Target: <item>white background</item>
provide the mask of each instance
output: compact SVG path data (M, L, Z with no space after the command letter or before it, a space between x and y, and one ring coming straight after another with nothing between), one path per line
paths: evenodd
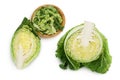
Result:
M120 4L119 0L0 0L0 80L120 80L119 74L120 70L120 19ZM59 61L55 56L55 51L57 47L57 43L60 37L67 31L71 28L75 26L84 22L85 20L90 21L95 23L97 28L108 38L110 52L112 56L112 64L109 70L106 74L101 74L94 72L90 71L89 69L83 68L80 69L76 71L67 70L63 70L59 68ZM25 16L30 19L32 12L39 6L45 4L52 4L56 5L62 9L65 15L66 19L66 23L65 28L62 33L55 37L50 39L41 39L41 50L39 55L33 62L33 63L26 68L22 70L17 69L13 62L12 62L10 50L10 44L12 36L14 32L17 28Z

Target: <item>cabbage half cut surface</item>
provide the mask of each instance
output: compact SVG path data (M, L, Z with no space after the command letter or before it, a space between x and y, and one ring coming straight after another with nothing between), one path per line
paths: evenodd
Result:
M23 22L21 24L14 34L13 38L12 39L11 46L12 56L13 60L18 68L23 68L29 65L37 56L40 50L40 40L38 36L34 34L34 32L32 28L32 24L30 22L27 18L24 18Z
M84 23L75 27L74 27L67 32L59 41L57 47L58 45L56 52L56 57L58 57L61 61L60 67L63 69L67 69L68 66L71 69L76 70L84 66L87 67L93 71L95 71L99 73L103 73L107 72L109 68L112 61L112 58L110 54L109 53L108 45L107 40L103 34L99 32L95 26L95 24L90 22L85 21Z
M72 58L72 59L77 61L78 62L82 62L82 63L86 62L90 62L97 59L101 53L102 45L103 47L102 42L102 40L99 33L97 31L94 24L89 22L85 22L85 24L80 27L79 26L71 30L67 36L65 40L64 47L64 48L66 55L67 55Z

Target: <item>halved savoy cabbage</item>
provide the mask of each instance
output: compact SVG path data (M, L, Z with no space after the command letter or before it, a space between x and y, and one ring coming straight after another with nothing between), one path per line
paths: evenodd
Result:
M33 27L30 21L26 18L24 18L21 24L15 32L12 39L11 43L11 47L12 57L14 62L18 69L19 68L23 68L27 66L38 56L40 49L40 39L35 33L32 27Z
M103 34L96 29L98 28L96 28L94 23L89 22L85 21L84 23L75 27L70 30L59 40L58 45L56 52L57 53L56 56L57 57L61 60L62 64L61 62L60 66L62 69L66 69L69 65L69 68L75 70L79 69L79 68L84 66L89 68L93 71L95 71L99 73L103 73L107 72L109 68L112 61L112 58L109 53L108 45L107 40Z

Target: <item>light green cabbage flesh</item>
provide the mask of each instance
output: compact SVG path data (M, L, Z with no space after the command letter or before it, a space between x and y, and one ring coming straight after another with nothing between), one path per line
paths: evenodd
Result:
M12 57L14 61L16 66L18 67L16 68L23 68L27 66L36 58L39 53L40 49L40 41L39 37L36 36L32 31L32 29L28 23L29 21L25 18L22 23L22 25L18 28L14 34L13 38L12 39L11 45Z

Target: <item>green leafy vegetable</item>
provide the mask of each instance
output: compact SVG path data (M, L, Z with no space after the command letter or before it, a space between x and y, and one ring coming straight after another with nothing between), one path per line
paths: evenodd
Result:
M35 12L32 20L33 24L36 29L36 31L39 31L43 33L41 34L48 34L46 35L55 34L57 31L62 30L63 30L64 27L61 25L63 20L60 14L57 9L53 6L49 5L50 6L44 6L37 10Z
M12 57L15 64L18 68L23 68L27 66L38 56L40 49L40 39L35 33L32 27L33 27L33 26L30 21L26 18L24 18L21 24L15 32L12 39L11 43L11 47Z
M56 57L58 57L61 61L60 67L63 69L67 69L68 65L70 69L75 70L76 70L84 66L89 68L93 71L95 71L99 73L103 73L107 72L110 66L112 59L112 58L109 53L108 45L107 40L103 34L101 33L96 29L94 24L89 22L84 22L86 23L77 26L68 31L59 41L57 47L58 45L56 52Z

